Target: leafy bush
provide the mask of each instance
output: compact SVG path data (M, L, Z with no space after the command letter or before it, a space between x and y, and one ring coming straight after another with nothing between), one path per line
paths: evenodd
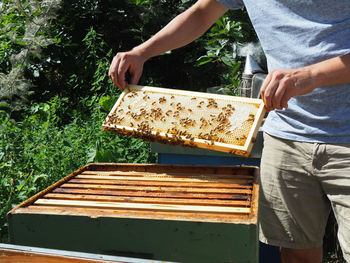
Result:
M11 121L8 113L1 111L0 136L0 231L2 242L7 241L7 231L6 214L11 208L75 170L91 162L117 162L128 163L132 162L143 163L155 162L156 155L149 152L149 144L137 139L124 136L119 136L109 132L103 132L100 125L107 114L106 110L110 110L111 103L107 103L109 97L105 96L98 102L93 105L92 114L88 120L77 113L73 116L74 120L68 124L60 126L61 121L57 113L67 107L67 99L53 98L47 103L34 104L31 108L31 114L27 116L20 122ZM110 102L115 100L111 97Z
M3 0L0 6L0 56L0 101L1 107L13 112L23 110L33 84L31 79L37 76L42 68L41 63L46 60L42 56L42 49L51 44L56 43L55 39L49 37L48 32L50 28L49 21L55 18L56 11L60 4L59 0L28 1L20 0L15 1Z

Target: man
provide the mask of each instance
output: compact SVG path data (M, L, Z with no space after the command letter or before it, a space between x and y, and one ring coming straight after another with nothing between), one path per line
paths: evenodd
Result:
M266 0L262 1L244 0L200 0L189 9L175 18L152 38L128 52L118 53L114 58L110 67L109 75L115 84L122 89L126 87L125 76L126 71L131 72L131 84L136 84L141 75L144 62L152 57L187 44L200 36L221 16L229 9L237 9L245 6L262 45L267 58L269 73L262 87L261 94L266 107L270 111L264 126L264 149L261 163L260 224L260 238L262 242L281 247L281 257L283 262L322 262L322 241L329 212L332 207L340 227L338 235L345 259L350 263L350 0Z

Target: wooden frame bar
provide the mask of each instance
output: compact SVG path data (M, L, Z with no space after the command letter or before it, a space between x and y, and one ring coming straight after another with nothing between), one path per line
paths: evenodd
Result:
M122 257L88 253L79 252L35 247L25 246L6 244L0 243L0 262L5 263L168 263L164 261L159 261L142 259Z

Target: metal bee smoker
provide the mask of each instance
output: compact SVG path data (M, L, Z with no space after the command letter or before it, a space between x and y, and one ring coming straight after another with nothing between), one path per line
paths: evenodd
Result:
M256 98L260 98L260 90L263 82L266 76L266 75L259 65L255 62L251 55L247 54L246 58L244 71L242 75L242 79L239 88L239 96L244 97Z

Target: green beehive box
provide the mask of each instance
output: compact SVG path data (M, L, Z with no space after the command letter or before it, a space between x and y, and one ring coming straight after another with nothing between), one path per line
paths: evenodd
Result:
M258 199L258 168L245 166L203 166L181 165L139 164L90 164L81 168L45 190L32 197L8 213L11 244L22 245L139 258L183 262L233 262L237 263L258 262L258 230L257 221Z

